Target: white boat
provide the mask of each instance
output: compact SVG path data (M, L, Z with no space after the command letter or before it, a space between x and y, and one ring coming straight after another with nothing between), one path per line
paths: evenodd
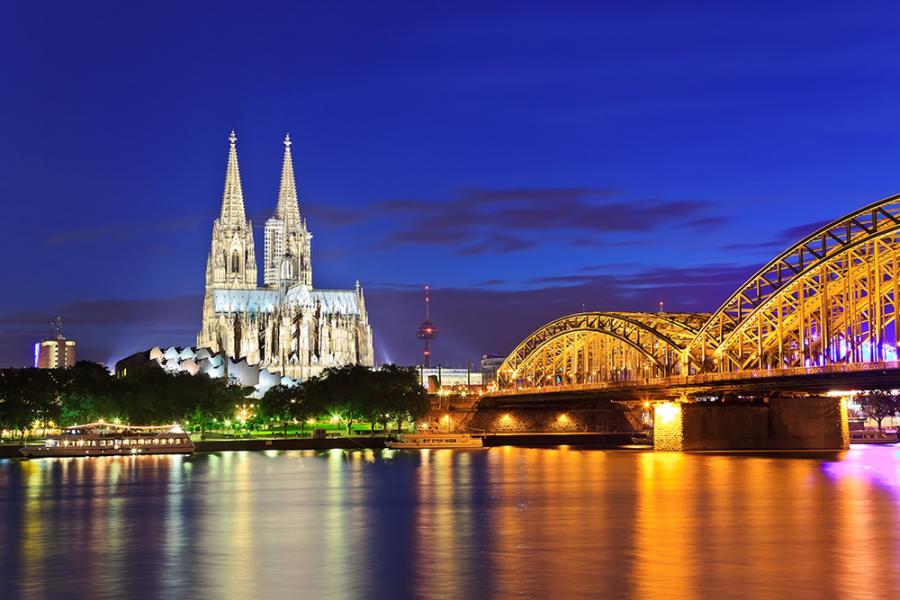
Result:
M876 430L850 430L850 444L894 444L898 442L898 434L894 433L890 434L885 432L880 432Z
M424 432L420 433L399 435L395 440L386 440L385 444L388 448L397 449L438 449L447 448L476 449L484 447L482 438L462 433L433 433Z
M82 425L78 425L64 428L60 434L46 436L41 443L23 446L19 452L29 458L46 457L74 457L120 455L167 454L189 454L194 452L194 445L189 436L177 425L153 426L130 426L99 422Z

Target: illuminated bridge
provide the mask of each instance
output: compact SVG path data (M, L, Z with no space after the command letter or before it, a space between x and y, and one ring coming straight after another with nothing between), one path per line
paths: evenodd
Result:
M664 313L586 312L561 317L533 332L512 351L498 371L498 390L487 395L497 399L529 398L548 400L560 395L605 394L619 398L674 396L791 390L822 391L840 386L857 386L850 389L900 387L898 321L896 317L900 266L900 194L862 208L831 223L794 244L756 272L713 313Z

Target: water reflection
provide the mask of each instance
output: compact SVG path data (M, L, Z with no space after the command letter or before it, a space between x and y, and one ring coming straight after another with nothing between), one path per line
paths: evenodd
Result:
M883 597L898 586L900 479L900 453L892 447L855 448L835 458L674 454L563 449L494 448L488 451L361 451L230 453L176 457L121 457L0 462L0 597L207 597L226 598L311 596L328 598L567 597L666 598Z

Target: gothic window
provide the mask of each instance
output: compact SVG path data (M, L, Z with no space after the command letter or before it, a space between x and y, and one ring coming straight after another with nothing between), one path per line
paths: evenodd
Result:
M237 250L234 250L232 254L232 262L231 269L232 273L238 273L240 269L240 256Z

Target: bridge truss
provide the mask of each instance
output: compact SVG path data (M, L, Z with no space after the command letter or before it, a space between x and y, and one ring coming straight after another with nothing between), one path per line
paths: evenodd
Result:
M535 331L508 356L498 372L500 386L538 387L584 383L625 382L675 375L681 372L681 358L687 345L695 336L709 315L689 313L663 313L585 312L566 316L556 320Z
M676 313L580 313L562 317L533 332L507 357L498 374L499 387L540 387L590 383L631 382L645 378L681 377L716 373L756 372L895 361L900 353L900 321L896 319L900 282L900 194L861 208L823 227L784 251L754 274L712 314Z

